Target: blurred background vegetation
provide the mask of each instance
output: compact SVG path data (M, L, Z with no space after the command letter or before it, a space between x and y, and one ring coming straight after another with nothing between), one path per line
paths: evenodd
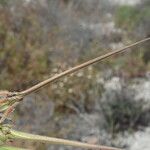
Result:
M0 88L12 91L21 91L49 77L92 58L118 48L143 38L150 36L150 0L133 0L129 1L109 0L31 0L0 0ZM131 149L131 145L127 141L127 137L147 128L150 122L149 111L150 113L150 57L149 42L143 45L135 48L132 52L111 58L98 64L92 66L66 77L27 97L25 101L17 108L14 118L15 119L14 126L18 129L34 133L89 142L94 144L99 143ZM14 141L9 145L16 145L38 149L46 149L50 150L57 149L74 149L72 148L65 148L21 141L18 142Z

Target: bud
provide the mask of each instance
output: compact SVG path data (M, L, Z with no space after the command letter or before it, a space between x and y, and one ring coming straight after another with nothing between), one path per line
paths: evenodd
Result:
M7 124L3 124L5 125L0 125L0 145L2 145L8 140L12 139L14 137L11 135L10 128L11 130L11 126Z

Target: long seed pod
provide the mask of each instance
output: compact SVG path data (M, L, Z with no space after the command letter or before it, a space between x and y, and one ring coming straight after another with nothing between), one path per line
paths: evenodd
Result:
M72 69L69 69L65 71L50 78L44 81L39 83L28 89L17 94L19 94L23 96L27 95L35 91L36 91L49 83L50 83L64 76L72 73L88 66L92 64L96 63L109 57L115 55L119 53L125 52L128 49L135 46L145 42L149 40L150 40L150 37L146 38L140 41L138 41L132 44L118 50L112 51L103 55L90 60L84 63L71 68Z

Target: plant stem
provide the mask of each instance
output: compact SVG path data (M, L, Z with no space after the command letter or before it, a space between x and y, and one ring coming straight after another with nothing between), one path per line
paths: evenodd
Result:
M16 147L6 146L0 146L0 150L28 150L30 149L25 149Z
M62 139L50 137L43 136L39 135L35 135L33 134L21 132L19 131L12 130L10 131L12 136L14 137L12 138L19 139L30 140L38 142L42 142L52 144L58 145L71 146L83 148L97 149L102 150L121 150L117 148L110 147L99 145L90 144L74 141Z

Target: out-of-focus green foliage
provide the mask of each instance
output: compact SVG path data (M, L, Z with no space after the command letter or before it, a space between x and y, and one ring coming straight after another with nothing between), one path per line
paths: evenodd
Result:
M116 21L118 25L119 26L120 26L125 29L131 28L132 30L135 26L136 24L137 26L137 22L140 21L141 17L141 15L140 10L137 9L131 6L122 6L117 10L116 15Z
M0 5L5 6L8 4L9 0L0 0Z
M136 7L125 5L127 6L121 6L117 9L115 18L116 22L117 25L122 28L126 30L130 30L129 31L136 29L137 26L139 26L139 24L143 22L144 19L149 19L150 17L150 6L142 7L144 8L140 7Z
M1 9L0 20L1 18L0 27L0 41L1 39L0 48L0 60L1 74L1 78L2 76L7 80L4 84L1 80L1 88L5 88L14 86L13 81L17 82L18 82L18 88L22 87L21 82L20 82L22 79L26 82L30 82L31 78L36 78L38 81L38 75L40 78L39 74L45 74L45 72L48 72L47 58L45 53L42 47L41 48L41 43L42 39L41 38L43 30L42 29L39 24L37 19L36 18L35 14L28 16L28 14L24 14L23 18L20 18L16 21L20 22L18 26L14 23L12 22L15 20L11 20L12 15L9 9L5 11L5 10ZM12 82L8 81L7 77L9 74L9 78L13 78ZM20 79L15 78L13 77L17 75L21 77ZM34 70L30 68L32 68L37 68Z

